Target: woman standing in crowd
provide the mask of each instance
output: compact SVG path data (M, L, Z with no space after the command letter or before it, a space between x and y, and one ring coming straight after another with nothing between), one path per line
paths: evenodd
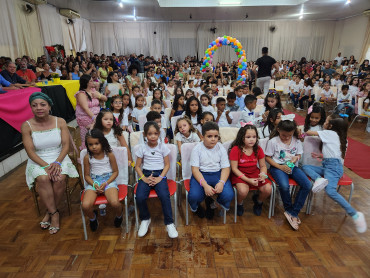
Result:
M88 130L92 128L94 124L95 119L100 110L100 101L104 102L107 101L107 96L103 95L96 91L94 82L90 75L83 75L80 79L80 89L75 95L77 101L76 110L76 117L77 123L80 127L81 145L81 149L86 148L85 143L85 136Z

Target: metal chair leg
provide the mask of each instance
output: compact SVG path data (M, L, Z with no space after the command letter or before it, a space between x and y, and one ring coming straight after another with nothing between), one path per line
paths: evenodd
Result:
M136 194L134 194L134 198L135 214L135 224L137 232L139 228L138 221L138 216L137 209L136 198Z
M354 184L352 182L351 185L350 193L348 201L350 204L351 201L354 188Z
M81 216L82 218L82 223L84 232L84 236L85 240L88 240L87 232L86 228L86 224L84 214L82 209L82 205L80 205Z
M355 121L360 115L356 115L349 127L350 130L351 127Z
M233 187L235 195L234 200L235 200L234 215L234 223L238 222L237 221L237 191L236 187Z
M40 210L37 197L37 193L35 187L37 185L34 185L31 189L32 194L34 202L36 209L36 211L39 217L40 215L41 217Z
M223 223L226 224L226 209L223 209L224 219L223 218Z
M178 211L177 202L177 194L175 191L174 196L174 200L175 214L175 225L177 228L177 211L178 213L177 209Z
M70 190L68 184L69 180L67 175L66 182L66 188L65 192L66 192L67 203L69 215L73 214L72 213L71 205Z
M187 190L185 190L186 198L186 225L188 225L189 219L188 221L189 216L188 209L189 204L188 203L188 194Z
M126 234L128 234L129 230L128 214L128 206L127 201L127 197L126 195L125 202L125 213L126 229Z

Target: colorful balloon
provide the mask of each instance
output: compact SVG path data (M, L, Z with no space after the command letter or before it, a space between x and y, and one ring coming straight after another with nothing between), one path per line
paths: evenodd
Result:
M225 36L218 37L208 45L208 49L205 51L205 55L203 58L201 69L202 72L206 72L206 68L212 66L213 60L213 56L216 50L220 47L224 45L230 45L234 50L238 58L237 60L238 66L237 70L238 74L237 78L237 82L239 82L242 84L246 84L247 68L246 52L243 48L241 43L237 39L230 36L224 35Z

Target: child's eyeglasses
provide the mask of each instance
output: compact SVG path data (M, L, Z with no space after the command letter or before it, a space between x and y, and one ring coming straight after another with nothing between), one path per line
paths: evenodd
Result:
M123 102L121 101L115 101L112 103L117 104L123 104Z

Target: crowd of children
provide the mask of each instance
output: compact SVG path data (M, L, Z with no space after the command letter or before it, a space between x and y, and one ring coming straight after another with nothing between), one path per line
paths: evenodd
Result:
M346 150L348 120L343 113L353 112L352 100L349 93L350 86L344 85L335 99L338 101L337 113L327 117L323 105L315 101L311 80L304 80L302 87L299 78L295 78L292 84L291 98L294 104L302 106L302 101L307 100L311 104L308 110L303 130L299 130L294 119L294 114L285 115L279 93L272 88L263 99L259 88L254 88L251 92L244 86L237 86L224 96L219 96L213 89L206 86L199 90L190 88L195 82L190 79L185 95L181 87L174 85L173 94L167 95L173 101L168 120L176 117L175 125L167 128L167 120L164 114L167 94L158 88L150 88L153 98L148 104L143 92L135 88L134 108L129 94L110 96L110 109L102 109L96 118L94 128L88 132L85 140L88 153L84 160L86 181L89 185L83 200L83 209L90 219L90 227L93 232L98 228L97 213L93 209L94 200L98 194L105 194L117 214L113 224L118 227L122 221L122 210L118 204L117 186L114 180L117 175L117 167L111 147L123 146L127 148L129 164L133 161L128 145L122 132L140 131L139 147L135 154L136 158L135 170L138 178L136 197L141 222L138 237L145 237L151 222L147 201L151 189L155 190L161 202L167 232L170 238L176 238L178 234L173 219L166 175L169 169L169 149L165 146L172 138L178 147L178 156L181 161L181 145L187 143L198 143L192 150L190 162L192 174L188 199L191 210L200 218L213 219L216 205L227 211L234 196L233 185L237 189L237 215L242 216L244 212L243 202L251 190L256 192L252 197L254 215L261 215L263 202L272 194L271 181L277 184L283 204L285 217L294 230L298 230L301 223L299 214L311 190L316 193L324 189L331 198L344 208L353 219L358 233L366 231L366 223L363 213L356 211L336 190L337 184L343 173L343 161ZM322 142L322 154L312 153L312 157L324 159L321 167L302 164L304 136L318 136ZM220 127L230 127L230 125L240 127L237 135L227 151L220 141ZM320 101L335 100L329 84L325 83ZM290 191L289 179L293 179L300 187L293 201ZM258 140L268 138L266 148L262 149ZM142 131L138 125L144 116L146 121ZM364 108L369 107L369 95L364 101ZM233 124L235 112L239 113L239 119ZM201 204L205 199L205 210ZM267 170L269 164L269 177Z

